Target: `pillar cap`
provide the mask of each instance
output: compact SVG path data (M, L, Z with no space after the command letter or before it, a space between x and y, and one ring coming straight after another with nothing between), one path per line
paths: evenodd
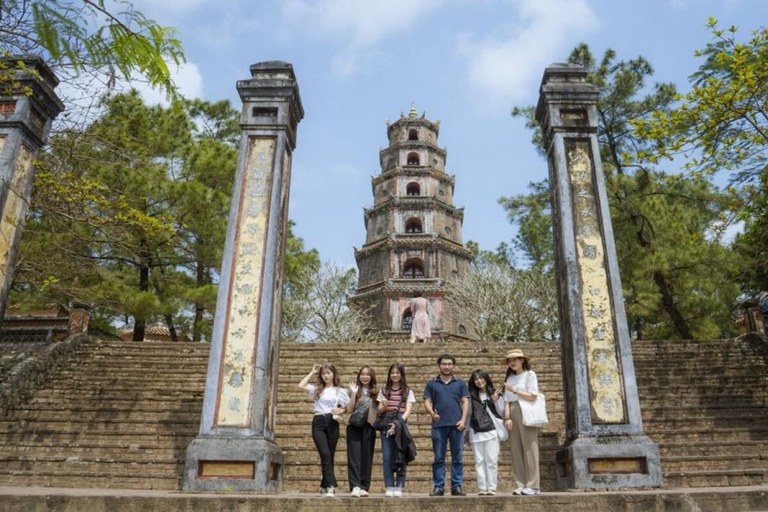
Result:
M46 106L50 109L48 113L53 118L66 108L54 91L59 83L59 81L54 72L40 56L28 54L18 54L16 55L11 55L0 58L0 63L5 66L8 66L8 70L14 72L14 79L22 84L22 87L31 83L33 88L37 87L41 90L33 92L40 92L50 104ZM18 64L23 63L23 68ZM14 88L13 95L16 92Z
M546 105L550 103L596 103L600 92L597 87L587 81L588 70L582 66L565 63L554 63L547 67L544 71L541 83L539 100L536 108L535 117L540 124L547 125L547 112Z

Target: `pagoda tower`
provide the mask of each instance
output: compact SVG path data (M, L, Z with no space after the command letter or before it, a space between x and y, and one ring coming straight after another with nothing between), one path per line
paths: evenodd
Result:
M433 122L418 114L413 104L410 113L394 122L387 121L388 146L380 151L381 173L372 177L373 207L364 209L366 240L362 248L354 250L359 272L358 291L353 300L356 304L370 307L376 326L383 331L398 334L410 332L412 317L409 301L419 294L428 300L430 321L433 338L452 336L472 336L458 311L454 311L443 300L445 282L467 271L473 255L462 243L463 208L456 208L453 203L455 177L445 173L446 149L438 147L439 121Z

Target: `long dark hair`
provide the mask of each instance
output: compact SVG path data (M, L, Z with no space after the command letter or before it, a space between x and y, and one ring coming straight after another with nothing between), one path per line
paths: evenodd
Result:
M387 377L384 393L386 398L389 399L392 388L391 374L394 369L398 370L400 374L400 389L403 402L407 401L408 394L410 390L407 384L405 368L401 363L394 363L388 368Z
M340 384L340 379L336 367L329 363L324 363L321 367L317 375L317 382L315 394L315 400L317 400L325 389L326 385L322 377L323 371L328 369L332 371L333 375L333 386L337 388Z
M495 391L491 377L487 371L480 369L476 369L471 374L469 381L469 391L472 398L477 401L481 401L479 396L480 392L485 392L489 398L493 395ZM484 379L486 384L485 389L478 388L475 382L478 377Z
M523 371L527 371L531 370L531 366L528 360L528 359L523 358L523 364L522 362ZM513 370L511 368L510 369L508 363L507 365L507 369L505 378L505 382L510 376L511 375L515 374Z
M358 372L356 382L358 386L358 391L355 399L360 399L362 396L362 391L363 385L360 378L362 371L367 369L369 373L370 377L370 381L368 385L369 390L368 395L369 397L373 397L375 398L378 394L378 389L375 372L373 368L369 366L362 366Z

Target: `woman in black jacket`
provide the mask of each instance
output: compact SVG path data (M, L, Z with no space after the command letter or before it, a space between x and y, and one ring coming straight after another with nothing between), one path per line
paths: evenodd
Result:
M501 414L498 409L502 391L498 392L494 390L491 378L487 371L476 369L471 375L468 381L471 401L471 414L469 422L469 438L473 451L478 490L480 495L492 495L496 493L498 469L499 443L499 437L491 414L501 420Z

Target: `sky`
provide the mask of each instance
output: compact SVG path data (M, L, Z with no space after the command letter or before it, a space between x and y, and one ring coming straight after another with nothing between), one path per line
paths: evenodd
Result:
M412 102L428 119L441 121L439 145L448 151L446 171L456 177L454 204L465 207L464 242L472 239L488 250L512 239L515 233L497 199L526 192L528 183L546 179L547 163L535 150L522 120L510 116L512 107L536 104L542 73L548 64L565 61L573 47L585 41L598 58L611 47L622 60L645 56L655 69L654 81L675 83L682 92L688 89L687 77L700 65L694 53L711 39L705 23L711 15L724 27L736 25L742 38L768 22L768 2L762 0L263 0L135 0L136 8L162 25L176 27L188 61L173 73L183 95L213 101L228 99L238 111L242 106L234 86L237 80L249 78L250 64L277 59L293 63L306 116L299 126L292 175L290 216L307 248L317 248L322 259L354 267L353 246L362 247L365 237L363 208L372 206L371 176L379 173L378 149L386 145L386 121L408 113ZM163 94L143 89L147 102L163 102Z

